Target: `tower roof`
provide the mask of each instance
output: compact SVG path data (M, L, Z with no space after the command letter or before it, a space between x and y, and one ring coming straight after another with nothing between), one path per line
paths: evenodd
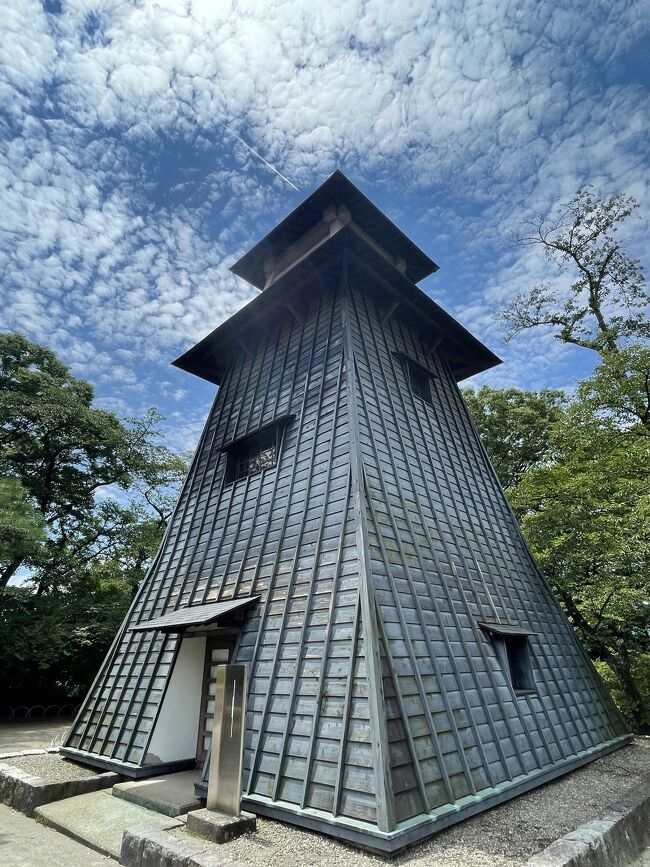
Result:
M395 259L402 259L406 264L406 274L415 284L438 270L439 266L414 243L371 201L341 172L337 169L324 183L313 192L295 209L231 267L231 271L260 289L264 288L266 280L264 265L267 260L281 255L301 238L321 220L324 211L329 207L338 208L343 205L349 210L355 223Z
M266 333L269 317L282 314L299 297L306 284L318 279L335 258L348 250L372 270L362 278L367 291L382 293L392 311L397 309L415 323L433 349L439 347L457 382L501 363L499 358L418 287L415 282L438 270L438 265L411 241L365 196L340 171L336 171L296 209L232 266L232 271L264 291L173 362L178 367L219 385L231 359L243 351L250 352L257 339Z

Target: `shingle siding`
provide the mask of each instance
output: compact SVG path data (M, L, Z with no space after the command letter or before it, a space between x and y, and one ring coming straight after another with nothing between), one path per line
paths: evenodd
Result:
M386 661L412 753L419 757L418 798L393 786L401 817L417 816L425 799L426 809L551 765L621 734L621 721L579 648L569 625L530 559L503 493L477 439L457 387L440 355L427 353L414 329L405 325L398 311L384 326L385 306L353 287L351 301L356 365L359 385L359 423L367 497L373 577L387 649ZM487 634L478 627L478 621L511 621L529 628L536 695L516 697ZM403 362L395 354L404 353L432 371L432 406L411 394Z
M450 804L461 802L458 816L492 791L562 764L622 734L621 721L528 552L493 471L481 447L445 358L444 342L432 353L419 327L388 298L345 253L315 283L303 282L299 317L286 309L233 359L221 385L160 551L73 727L66 745L96 757L141 765L155 760L146 753L180 640L174 635L125 631L127 627L190 605L259 594L240 631L232 660L249 665L243 785L247 806L280 804L287 819L305 810L326 818L334 835L356 823L365 842L410 820L430 818L431 831ZM229 482L224 446L288 414L276 468ZM516 695L488 634L479 622L510 622L528 630L534 695ZM431 404L410 393L404 355L431 371Z

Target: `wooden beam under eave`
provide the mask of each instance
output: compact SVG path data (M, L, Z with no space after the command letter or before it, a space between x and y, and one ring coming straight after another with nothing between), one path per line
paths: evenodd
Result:
M426 355L427 361L439 347L444 339L445 335L441 333L438 338L434 342L427 352Z
M391 306L383 318L382 317L381 323L382 327L386 325L390 320L399 307L401 302L396 300Z

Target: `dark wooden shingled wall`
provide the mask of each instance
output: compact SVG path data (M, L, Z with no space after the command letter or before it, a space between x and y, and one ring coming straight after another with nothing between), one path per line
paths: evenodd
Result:
M350 261L350 319L353 336L372 578L377 600L388 709L396 818L404 819L560 761L622 734L621 720L525 548L521 535L470 421L457 386L440 355L430 354L418 332L403 321L399 311L386 322L386 307L369 288L375 281L363 262ZM479 621L512 622L529 629L536 693L528 696L516 696ZM394 353L403 353L431 370L432 405L411 395L402 358Z
M218 393L167 535L127 622L132 625L183 606L259 593L261 600L243 626L233 659L250 664L250 692L246 727L244 784L246 796L371 823L386 831L398 823L560 762L622 733L619 718L527 552L503 494L486 459L442 354L428 353L419 330L398 310L387 318L394 301L366 263L351 254L301 288L298 319L288 312L232 363ZM121 632L75 724L68 745L102 757L142 764L177 647L176 636ZM295 417L286 430L278 468L228 484L222 446L288 412ZM529 629L536 694L516 696L479 621L513 622ZM398 351L431 369L431 406L412 396Z
M245 785L247 792L374 822L376 811L372 734L369 717L354 510L352 506L347 399L343 348L339 261L313 288L306 286L299 322L287 311L281 322L268 329L264 340L233 363L220 389L159 556L128 620L130 626L182 606L253 594L263 597L242 633L234 659L250 663L250 696L246 730ZM67 745L106 757L141 764L177 646L176 637L124 631L107 660L73 730ZM227 484L222 446L288 412L296 416L286 429L278 469Z

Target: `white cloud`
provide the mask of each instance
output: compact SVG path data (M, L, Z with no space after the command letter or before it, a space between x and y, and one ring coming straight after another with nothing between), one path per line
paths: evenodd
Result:
M504 239L525 209L541 210L587 181L636 195L650 214L646 137L649 97L624 59L649 33L643 2L612 2L604 9L582 0L569 6L484 0L410 0L397 6L385 0L275 3L172 0L128 4L114 0L72 0L52 15L40 3L17 0L5 12L0 50L0 107L5 111L0 159L0 322L51 344L119 403L159 396L178 404L191 399L176 382L162 388L155 368L228 316L254 293L224 268L297 201L291 190L236 139L240 137L306 192L338 164L358 181L369 180L385 206L444 265L441 274L428 284L440 299L499 350L493 310L512 290L538 281L544 267L527 253L504 248ZM532 342L508 349L509 369L525 380L538 374L541 356L563 364L558 344L541 333Z
M37 0L25 0L21 2L3 5L2 26L0 34L0 108L10 117L16 117L35 99L40 97L43 87L51 78L56 67L57 49L41 5Z

